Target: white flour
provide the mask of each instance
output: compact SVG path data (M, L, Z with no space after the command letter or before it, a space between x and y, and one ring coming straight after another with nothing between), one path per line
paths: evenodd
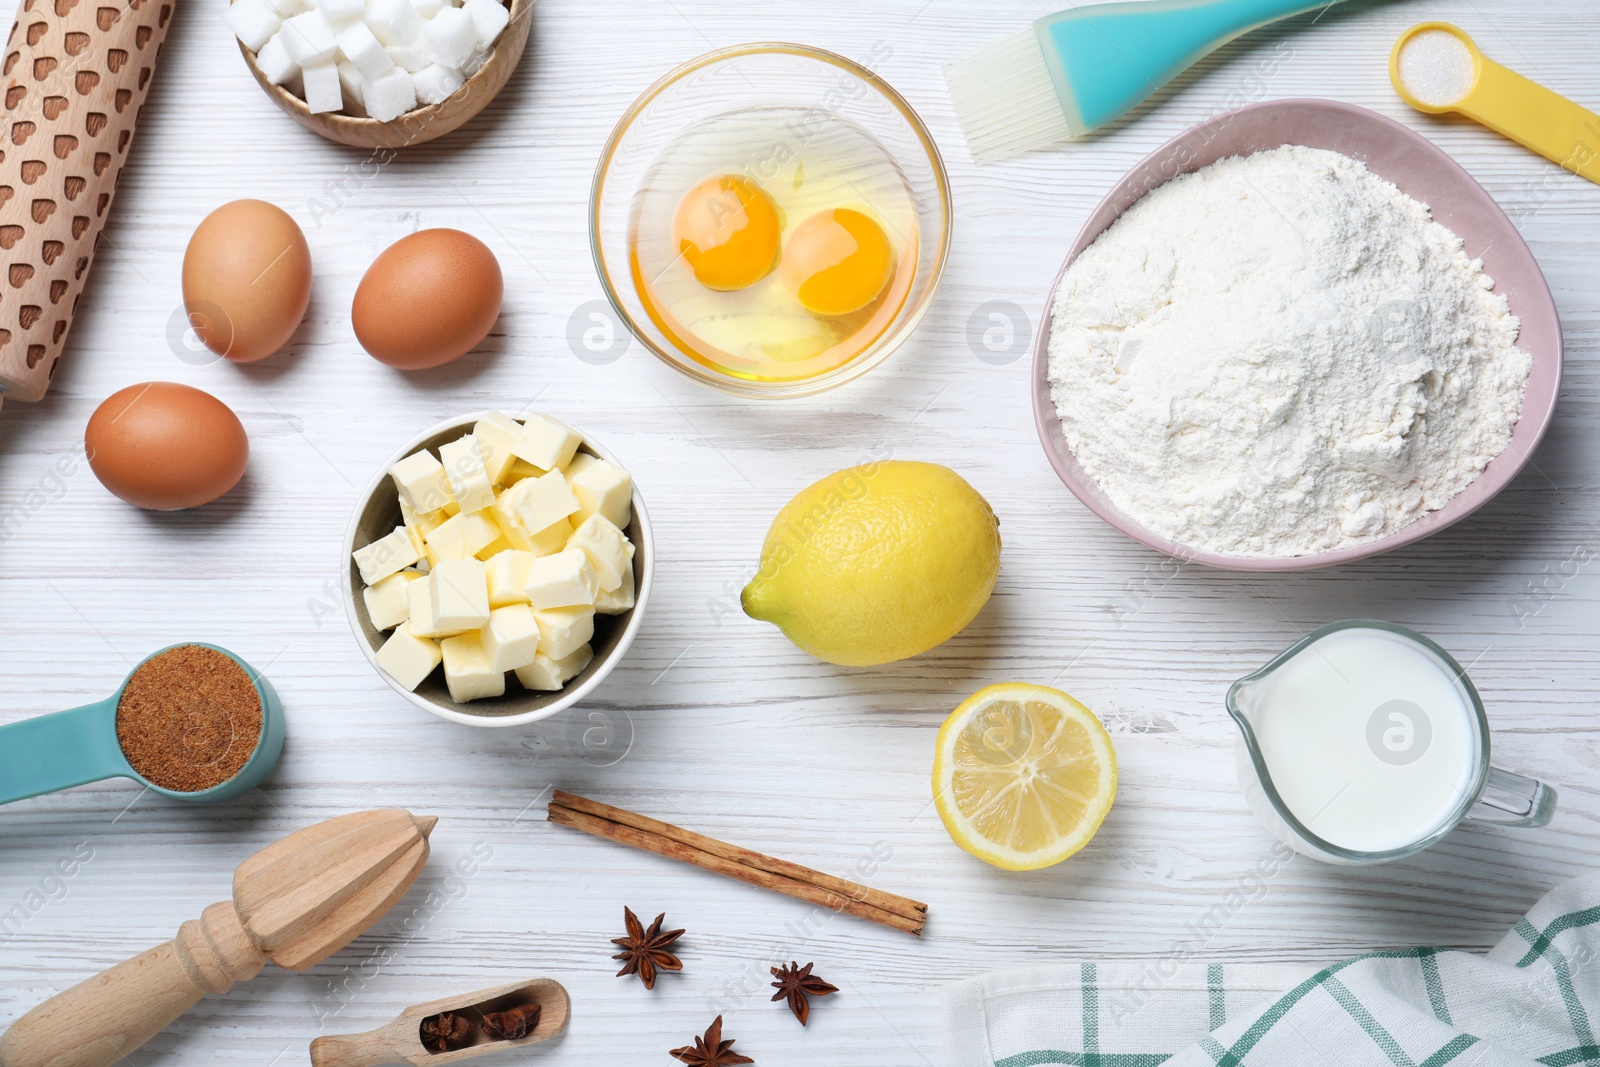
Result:
M1067 440L1085 469L1125 515L1165 537L1203 551L1238 556L1291 556L1345 547L1388 535L1459 494L1505 446L1518 417L1532 360L1514 345L1519 323L1455 234L1431 220L1427 208L1349 157L1325 150L1286 146L1245 157L1232 157L1167 183L1144 196L1073 263L1055 300L1048 360L1052 392Z

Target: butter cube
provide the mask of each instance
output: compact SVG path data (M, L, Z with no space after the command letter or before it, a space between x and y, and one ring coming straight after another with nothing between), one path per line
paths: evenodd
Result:
M505 536L502 534L487 546L474 553L474 557L482 561L487 562L496 555L513 547Z
M489 601L491 609L515 603L528 603L528 597L525 588L530 566L536 557L532 552L512 549L500 552L486 562L486 567Z
M501 536L501 531L489 511L460 512L450 517L424 536L426 541L441 560L470 558Z
M560 691L566 682L580 674L593 659L591 646L584 644L561 660L553 660L541 653L536 655L533 662L527 666L516 669L515 674L521 684L529 690L544 691Z
M589 453L578 451L562 470L570 485L574 477L588 466L599 461L599 457Z
M442 560L427 577L432 621L437 628L458 632L481 627L488 619L490 611L487 592L486 564L476 559Z
M620 587L624 571L630 569L634 548L619 528L601 515L590 516L577 526L567 543L567 548L580 547L587 553L600 579L601 590L610 592Z
M598 592L594 605L597 614L614 615L624 614L635 606L635 583L632 565L624 568L622 582L615 590Z
M541 477L524 479L506 491L511 496L510 507L525 532L542 531L578 511L580 505L559 470L552 470Z
M419 526L408 523L404 528L414 548L419 554L420 558L417 564L418 567L429 567L438 562L439 556L426 541L426 536Z
M442 653L436 642L416 636L411 630L409 623L402 622L381 646L375 657L380 668L399 684L409 691L413 691L441 663Z
M594 513L601 515L619 528L626 528L631 520L632 477L628 472L604 460L596 460L582 466L575 474L570 465L566 473L569 486L581 504L576 522L580 523Z
M527 535L531 550L541 556L563 551L573 530L569 519L563 518L542 530Z
M490 507L495 501L493 482L488 473L475 435L470 434L440 447L440 458L448 479L452 493L463 513L474 512Z
M389 474L395 483L400 498L415 511L421 513L432 512L444 507L454 499L444 467L430 451L422 450L397 462L389 468Z
M422 577L418 572L406 570L389 576L363 590L363 599L372 625L379 630L392 629L409 618L409 601L406 586L412 581Z
M505 688L505 674L493 667L479 634L475 632L460 634L443 640L440 644L448 689L453 700L462 703L477 699L503 695Z
M415 581L408 584L406 591L408 599L408 620L406 625L415 636L427 638L443 638L462 632L469 628L453 629L439 626L435 618L428 581Z
M417 562L422 555L404 526L399 526L383 537L354 551L352 555L364 584L371 585Z
M511 484L526 478L543 476L547 471L521 459L515 459L507 471L503 480L503 484Z
M425 534L444 522L450 515L445 508L440 508L430 512L419 512L409 504L405 497L400 497L400 508L403 520L407 526L417 529L421 534Z
M492 667L503 672L526 666L533 662L541 639L541 633L531 608L525 604L515 604L492 609L488 622L481 630L481 640Z
M599 591L599 578L587 555L578 547L533 559L529 567L525 587L528 600L535 609L553 608L586 605L592 606Z
M473 434L478 443L480 455L492 483L497 484L504 482L508 471L516 459L512 451L522 435L523 427L509 416L501 412L491 412L475 424Z
M550 417L534 414L524 419L522 436L514 451L516 456L548 472L564 467L573 457L581 442L581 437L568 426Z
M593 635L594 610L592 606L584 605L537 610L533 611L540 632L539 651L554 661L561 659L589 641Z

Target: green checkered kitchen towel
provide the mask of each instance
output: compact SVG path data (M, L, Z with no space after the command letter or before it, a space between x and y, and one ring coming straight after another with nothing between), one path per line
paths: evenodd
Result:
M1181 951L1155 963L1079 964L994 973L946 989L946 1036L950 1067L1029 1067L1052 1064L1086 1067L1392 1067L1519 1067L1600 1064L1595 1028L1600 1020L1600 876L1586 876L1550 892L1487 955L1421 948L1376 952L1317 970L1306 967L1194 963Z

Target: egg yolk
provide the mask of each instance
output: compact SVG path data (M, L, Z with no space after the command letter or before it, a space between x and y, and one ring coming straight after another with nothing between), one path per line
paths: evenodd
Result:
M890 280L894 264L894 251L882 227L865 213L848 208L838 208L814 214L795 227L786 244L779 274L804 308L817 315L836 316L856 312L876 300Z
M781 224L776 206L768 194L741 176L727 175L703 180L688 191L675 209L673 235L679 251L701 284L713 290L730 291L745 288L769 274L777 259Z

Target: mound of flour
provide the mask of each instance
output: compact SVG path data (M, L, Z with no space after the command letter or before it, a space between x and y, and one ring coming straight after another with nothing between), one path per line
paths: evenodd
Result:
M1514 343L1519 323L1459 238L1429 217L1428 209L1353 159L1331 151L1285 146L1246 157L1232 157L1166 183L1142 198L1072 263L1053 305L1048 377L1065 436L1086 471L1126 515L1154 531L1194 549L1235 556L1290 556L1350 546L1390 534L1457 495L1508 445L1532 362Z

